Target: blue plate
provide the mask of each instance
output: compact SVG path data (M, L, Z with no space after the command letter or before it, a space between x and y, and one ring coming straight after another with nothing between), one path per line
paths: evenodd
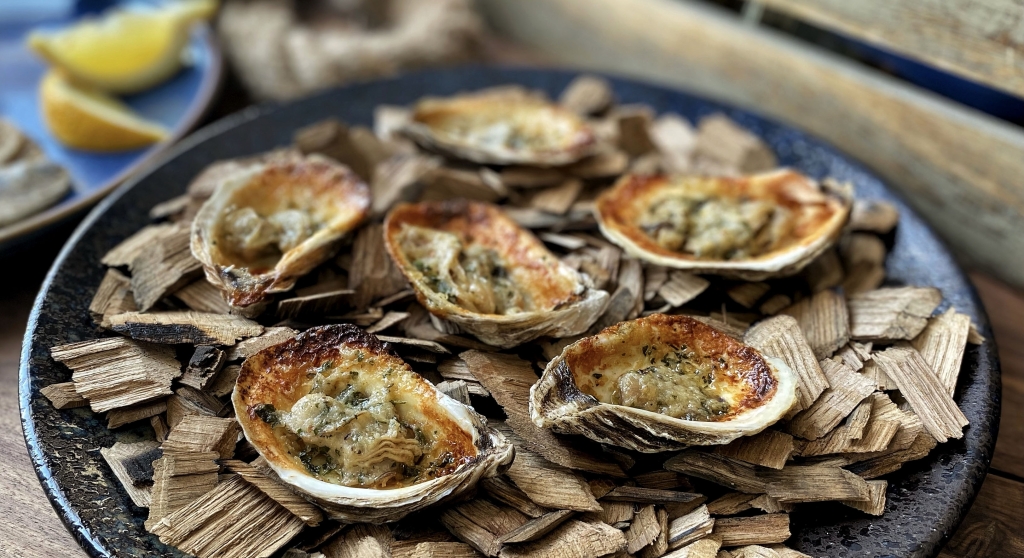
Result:
M65 147L50 135L42 119L38 96L38 85L48 67L25 47L25 36L33 29L39 27L51 28L66 25L78 17L85 3L79 3L77 8L69 3L50 0L3 0L4 6L0 7L0 77L0 116L13 122L43 150L50 159L64 166L72 176L72 191L56 205L12 225L0 228L0 254L29 240L46 229L83 212L111 191L126 178L193 128L213 101L222 73L221 53L207 26L197 26L188 45L188 54L193 63L167 81L150 90L123 99L144 117L165 125L172 132L167 140L144 149L108 154L89 153Z
M23 426L30 454L45 491L73 535L92 557L183 557L143 529L147 511L134 506L101 457L97 448L109 447L121 436L153 436L148 422L110 433L103 418L83 409L59 411L38 391L44 386L70 380L70 369L50 359L50 347L101 336L87 309L105 271L100 261L107 251L148 223L147 212L153 205L184 192L188 182L212 162L259 153L290 144L295 130L326 118L337 118L354 125L370 125L377 104L408 104L425 95L442 95L515 82L556 96L576 74L565 71L471 67L418 73L323 92L288 104L253 107L205 127L159 157L159 161L127 183L92 212L67 243L50 271L33 308L23 346L19 387ZM955 398L970 421L963 438L942 444L926 457L890 475L884 517L872 517L838 504L801 505L792 516L792 546L810 555L850 558L925 558L937 555L968 510L986 474L992 456L1000 412L1000 373L994 344L990 341L966 349ZM939 287L945 299L940 311L951 305L972 318L989 341L992 336L985 313L971 285L944 245L913 211L868 170L819 140L776 122L690 94L623 79L610 80L621 103L647 103L659 113L676 112L694 121L719 110L765 140L779 157L780 162L815 177L831 177L854 184L858 197L887 200L898 206L901 216L886 263L887 284ZM420 516L428 521L434 509Z

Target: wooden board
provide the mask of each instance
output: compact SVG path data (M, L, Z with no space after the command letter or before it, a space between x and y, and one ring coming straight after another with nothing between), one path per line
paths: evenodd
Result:
M741 25L735 16L715 7L682 0L526 0L515 2L484 0L480 3L490 23L505 34L545 52L555 63L623 74L677 86L792 123L828 141L870 166L911 202L965 259L1017 286L1024 286L1024 260L1004 256L1024 253L1024 188L1019 178L1024 175L1024 130L915 88L849 60L817 49L774 31Z

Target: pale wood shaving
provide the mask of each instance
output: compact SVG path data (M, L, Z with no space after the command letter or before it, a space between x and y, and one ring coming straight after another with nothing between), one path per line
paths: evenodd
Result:
M523 524L519 527L499 537L498 541L503 544L519 543L530 542L539 539L549 533L567 520L576 513L571 510L554 510L543 515L532 519Z
M159 443L154 441L144 441L132 443L117 442L111 448L101 448L100 453L135 505L144 508L148 508L150 504L152 487L150 483L137 483L127 469L132 459L150 454L159 447Z
M162 519L150 529L163 542L200 558L268 558L299 533L305 525L302 521L256 488L235 475L191 503Z
M453 381L445 381L441 382L436 385L439 391L465 405L471 406L470 393L468 385L464 380L455 380Z
M296 330L286 327L268 327L261 335L243 340L234 345L227 350L227 360L232 361L245 359L264 349L278 344L294 338L298 333Z
M887 391L896 390L898 387L894 381L886 374L883 368L878 367L874 360L870 360L865 362L863 367L860 372L865 378L874 383L878 390L883 391Z
M865 366L865 362L870 359L872 344L870 343L863 344L855 341L851 341L845 346L840 349L832 358L834 359L838 358L847 366L855 371L859 371Z
M570 519L553 531L547 536L540 540L520 545L508 545L500 553L501 558L589 558L610 554L624 549L626 544L625 537L621 531L605 524L597 522L586 522Z
M852 339L863 341L888 341L914 338L927 326L929 318L942 299L940 291L930 287L901 287L879 289L858 294L851 296L848 300Z
M174 292L173 296L182 302L191 309L200 312L227 314L230 310L230 306L224 299L223 295L219 289L204 278L189 283L189 284ZM128 311L133 309L125 309Z
M857 475L839 467L821 466L797 466L793 465L780 471L773 471L770 475L770 482L766 484L767 495L783 503L795 503L843 500L865 501L870 497L867 483ZM774 541L751 541L751 545L761 542L783 542L783 539Z
M654 505L642 506L636 514L629 528L625 533L627 542L626 551L631 554L637 553L642 548L652 543L658 537L661 528Z
M268 476L253 466L242 461L234 460L225 460L221 463L229 470L239 475L244 479L258 488L268 496L295 515L308 525L317 526L323 521L324 517L320 508L299 496L287 488L276 476Z
M775 551L781 558L812 558L811 556L779 544L772 544L767 546Z
M749 328L744 337L744 342L759 350L766 355L782 359L798 376L798 399L791 412L800 411L809 408L829 385L828 381L821 368L798 323L792 316L780 315L762 321Z
M107 417L107 428L112 430L131 423L165 413L167 406L166 401L161 400L137 404L132 406L115 409L108 412Z
M710 537L697 540L685 546L683 546L663 556L663 558L718 558L721 541L718 539Z
M585 479L566 468L556 465L529 451L518 449L515 461L505 474L532 500L541 506L557 509L569 509L579 511L600 511L601 507L595 499Z
M874 355L873 360L896 384L924 425L925 428L940 444L950 438L960 439L963 435L963 427L967 425L968 421L939 379L930 369L919 353L909 344L893 347Z
M631 522L634 516L636 505L630 502L606 501L602 499L599 502L603 510L599 512L589 512L583 515L581 519L600 521L612 525Z
M846 419L843 426L849 439L854 440L858 440L862 439L872 413L872 399L866 399L858 404Z
M325 558L348 558L352 557L365 558L391 558L394 541L390 531L386 526L366 524L357 524L322 549Z
M707 506L700 506L686 515L673 519L670 523L668 528L669 532L668 541L670 549L676 549L687 545L710 534L713 529L715 519L711 518Z
M149 515L145 523L146 529L154 533L163 519L177 511L192 505L201 497L217 487L219 467L214 460L220 456L215 452L193 453L184 453L166 454L152 463L154 472ZM182 519L194 519L189 514Z
M150 309L161 299L187 285L201 274L202 266L192 255L190 245L190 230L188 226L178 226L162 235L129 262L129 267L132 273L131 284L134 298L139 310L145 311Z
M793 437L789 434L772 429L767 429L758 434L752 436L742 437L728 444L716 447L714 451L719 454L742 461L774 469L782 469L794 451Z
M103 327L108 328L107 317L125 312L137 310L131 290L130 279L118 270L113 268L107 270L89 306L89 311L95 322Z
M174 351L172 347L137 342L124 338L116 337L86 341L55 347L51 350L51 357L72 369L76 393L88 400L93 412L103 412L148 401L171 394L171 382L180 375L180 365L174 356Z
M641 549L636 558L658 558L665 554L668 549L669 529L669 513L663 508L656 508L658 527L659 532L657 538L649 545Z
M794 317L799 324L816 358L820 360L829 357L849 341L850 333L849 320L845 298L842 294L829 290L823 290L780 311Z
M88 400L77 393L74 382L64 382L49 385L40 389L40 393L50 401L55 408L63 410L83 407L89 404Z
M820 361L820 366L830 385L811 406L797 414L786 426L786 430L792 434L808 440L816 440L834 429L856 408L858 404L875 391L875 385L871 381L843 364L830 359Z
M960 314L951 308L946 312L931 319L923 331L913 339L912 344L919 352L924 360L936 374L950 396L954 393L971 327L970 316Z
M765 546L755 545L749 545L743 547L737 548L730 551L733 558L780 558L780 555L774 550Z
M887 481L883 480L870 480L866 482L869 489L869 497L868 501L841 500L840 503L864 512L870 515L877 516L883 515L885 506L886 498Z
M392 553L391 558L475 558L479 556L478 552L471 546L467 544L459 542L429 542L421 542L410 546L406 546L397 544L392 547Z
M144 227L127 238L105 254L101 260L103 264L111 267L122 266L128 266L137 257L157 243L171 232L177 230L176 225L168 223L149 225Z
M801 454L805 457L843 453L867 453L885 450L899 431L904 419L904 412L899 410L885 394L875 393L864 402L870 404L870 414L864 426L848 423L838 427L823 437L810 442L801 450Z
M481 481L480 485L492 498L505 504L532 518L538 518L550 511L536 504L521 490L505 477L493 477Z
M707 280L693 274L678 270L674 270L669 272L667 281L656 292L669 304L674 307L678 307L694 299L706 290L710 284Z
M162 447L166 454L191 452L195 453L216 452L219 459L229 459L234 455L235 445L241 433L241 429L238 423L233 419L194 415L190 415L185 417L173 427Z
M782 543L790 537L789 522L789 515L783 513L745 517L717 518L712 533L720 537L722 546L727 547L760 544Z

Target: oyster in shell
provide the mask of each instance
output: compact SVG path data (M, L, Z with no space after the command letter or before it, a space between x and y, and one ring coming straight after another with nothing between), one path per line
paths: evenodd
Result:
M484 342L498 347L509 348L544 335L563 337L582 333L599 317L607 303L607 292L590 287L588 278L561 262L533 235L520 227L496 206L463 200L398 205L389 213L384 224L385 243L392 258L414 287L419 301L435 317L450 322Z
M331 256L342 238L360 224L370 208L370 189L350 169L332 160L316 155L306 157L286 153L249 165L240 165L237 170L222 177L212 195L198 211L191 230L191 249L194 256L202 263L207 279L224 293L226 300L243 314L258 314L269 294L290 290L298 279Z
M851 197L838 189L824 189L815 180L789 169L736 178L720 177L626 175L599 197L595 206L596 217L605 236L634 256L659 265L750 280L795 274L834 244L847 220L851 205Z
M537 166L554 166L572 163L591 153L596 146L596 137L592 129L578 115L540 96L516 89L504 88L445 98L426 98L416 103L409 121L402 129L403 133L425 148L457 158L485 164L519 164Z
M758 433L784 416L795 401L797 377L783 361L769 357L705 324L686 316L658 314L619 324L571 344L547 366L539 381L531 389L530 407L532 420L539 426L568 434L581 434L596 441L650 453L679 449L687 446L725 444L737 438Z
M481 479L499 474L514 458L514 448L500 433L487 427L485 418L444 394L420 376L374 336L351 324L317 327L253 355L244 362L231 399L244 434L287 486L323 508L338 521L380 523L395 521L412 512L446 501L470 489Z

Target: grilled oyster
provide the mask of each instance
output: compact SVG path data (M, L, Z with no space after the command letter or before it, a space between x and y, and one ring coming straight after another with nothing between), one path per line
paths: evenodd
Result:
M303 157L293 153L272 157L263 162L239 166L237 170L222 177L211 197L202 205L192 225L191 248L193 254L203 265L207 279L222 290L228 302L242 313L252 315L258 313L268 294L292 289L296 280L330 257L342 237L359 225L366 215L370 205L370 189L346 167L329 159L315 155Z
M657 314L618 324L570 345L547 366L539 381L531 388L531 417L536 424L566 434L580 434L597 441L650 453L679 449L694 445L725 444L737 438L758 433L783 417L795 401L796 375L784 362L764 355L709 326L686 316Z
M395 521L412 512L448 500L473 487L477 481L500 473L514 458L514 447L498 432L487 427L485 418L437 390L376 338L351 324L316 327L282 343L263 350L244 361L232 397L235 413L249 442L258 450L285 484L326 510L332 518L345 522L381 523Z
M605 236L634 256L656 264L702 273L708 273L753 280L796 273L836 242L849 215L851 199L846 193L824 189L813 179L788 169L782 170L739 178L626 175L597 199L595 211L601 229Z
M520 164L538 166L554 166L572 163L591 153L596 145L596 137L592 129L574 113L543 98L517 89L505 88L445 98L425 98L415 105L410 121L402 128L402 132L425 148L457 158L485 164Z
M579 334L587 329L603 311L608 299L607 292L590 288L588 279L560 261L533 235L520 227L495 206L483 203L455 200L398 205L385 219L385 241L389 254L414 287L420 302L437 318L449 321L486 343L504 348L512 347L544 335L561 337Z

